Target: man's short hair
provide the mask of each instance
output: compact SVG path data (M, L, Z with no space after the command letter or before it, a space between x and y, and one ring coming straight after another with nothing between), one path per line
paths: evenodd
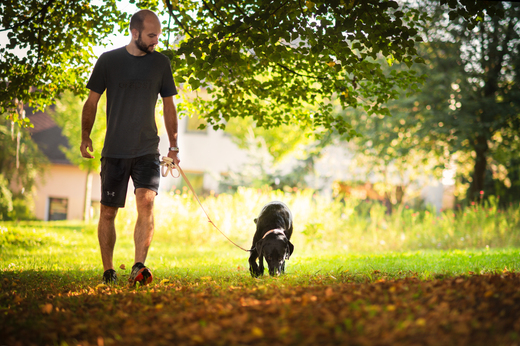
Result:
M130 31L133 29L137 29L140 34L144 28L144 21L147 16L152 15L159 20L157 16L153 11L145 9L143 9L133 14L130 21Z

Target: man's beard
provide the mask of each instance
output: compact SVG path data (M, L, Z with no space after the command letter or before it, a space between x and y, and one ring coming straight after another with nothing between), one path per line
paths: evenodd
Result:
M136 45L138 49L147 54L151 54L153 51L153 45L149 46L148 46L145 44L143 42L141 38L141 33L139 33L139 37L136 41Z

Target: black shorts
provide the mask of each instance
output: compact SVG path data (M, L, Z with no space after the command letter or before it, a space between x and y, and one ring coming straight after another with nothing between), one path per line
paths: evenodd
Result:
M159 154L150 154L139 157L127 159L101 157L101 204L113 207L124 207L127 193L129 178L131 177L135 188L146 188L158 193L160 176L160 167Z

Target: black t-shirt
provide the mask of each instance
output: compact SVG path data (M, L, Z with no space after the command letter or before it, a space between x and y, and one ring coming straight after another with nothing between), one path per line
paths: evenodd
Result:
M107 90L107 128L102 156L116 158L133 158L149 154L158 153L159 138L155 118L155 108L159 93L163 98L176 95L177 91L173 78L169 59L161 53L155 52L141 56L133 56L127 51L125 46L102 54L96 63L91 76L87 84L87 88L100 94Z

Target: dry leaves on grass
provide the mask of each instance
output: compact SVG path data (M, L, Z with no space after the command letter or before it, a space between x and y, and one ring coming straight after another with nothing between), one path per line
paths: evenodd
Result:
M2 343L9 345L189 345L325 345L345 344L368 345L456 344L487 345L514 345L520 343L520 274L506 272L499 275L475 275L422 282L414 278L362 283L332 282L293 286L284 284L283 277L276 280L257 280L234 286L223 286L209 277L187 281L158 278L155 285L135 290L126 288L91 288L80 290L69 289L51 294L47 291L29 290L14 293L10 282L2 281L2 289L0 318Z

